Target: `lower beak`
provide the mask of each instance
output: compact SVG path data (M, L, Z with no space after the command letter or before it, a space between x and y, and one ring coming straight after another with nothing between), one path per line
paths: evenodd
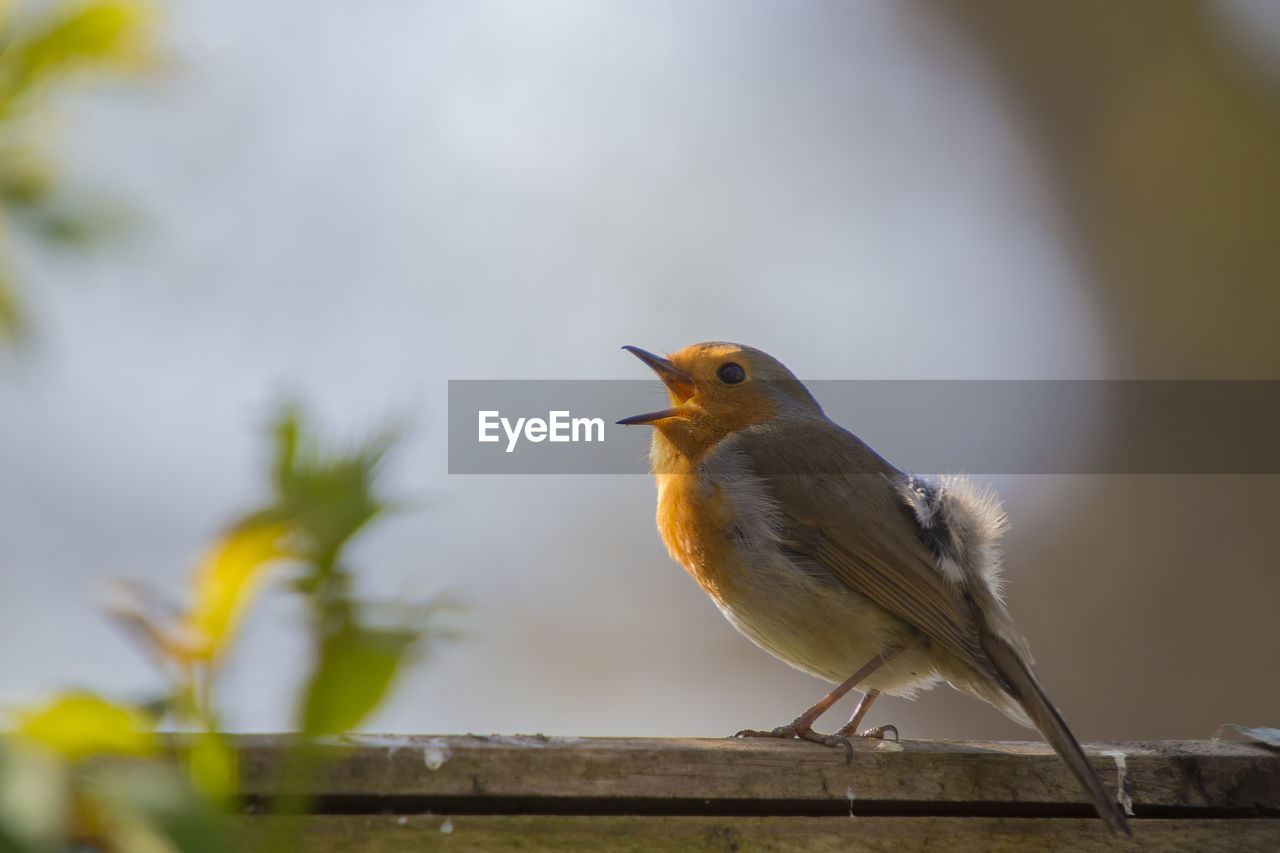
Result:
M681 406L695 394L695 388L692 376L675 366L671 361L634 346L622 347L637 357L655 371L667 387L676 405L668 409L629 417L618 421L618 425L636 425L651 424L659 420L682 415Z

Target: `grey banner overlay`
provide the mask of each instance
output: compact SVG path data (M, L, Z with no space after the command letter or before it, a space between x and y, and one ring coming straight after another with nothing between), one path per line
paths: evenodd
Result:
M818 380L805 383L831 419L853 432L901 470L921 473L1032 474L1280 474L1280 381L874 380ZM647 472L647 454L653 426L616 426L618 419L670 406L662 383L653 380L450 380L448 396L448 449L450 474L618 474ZM497 412L488 416L490 442L479 441L481 412ZM530 419L541 419L547 427L526 431ZM522 417L527 419L513 443L510 434Z

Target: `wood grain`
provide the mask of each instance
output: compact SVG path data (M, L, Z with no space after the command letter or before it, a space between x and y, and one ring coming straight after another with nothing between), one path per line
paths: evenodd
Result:
M302 848L317 853L398 853L402 851L588 850L606 852L667 850L698 851L881 851L888 853L947 851L954 853L1020 853L1024 851L1151 851L1157 853L1212 853L1216 851L1271 853L1280 849L1280 820L1245 819L1136 821L1132 840L1113 837L1098 819L879 818L713 817L547 816L463 816L375 815L367 816L318 816L307 819ZM253 849L265 838L273 818L242 819L239 826L247 849Z
M318 811L351 814L403 809L499 814L834 815L853 813L872 815L1086 816L1092 813L1074 779L1046 744L1026 742L903 741L897 745L857 740L850 763L843 752L797 741L708 739L581 738L466 736L360 736L332 740L319 747L324 770L305 776L296 792L318 798ZM1107 786L1114 791L1121 774L1118 755L1123 757L1125 790L1138 817L1280 817L1280 753L1249 744L1195 741L1086 745L1087 751ZM285 747L278 736L238 737L245 794L262 800L278 795L276 771Z

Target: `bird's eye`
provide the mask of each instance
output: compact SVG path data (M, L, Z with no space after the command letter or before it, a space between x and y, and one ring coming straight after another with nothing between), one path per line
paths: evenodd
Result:
M729 362L720 366L717 371L717 376L724 384L736 384L742 382L746 377L745 370L738 364L734 362Z

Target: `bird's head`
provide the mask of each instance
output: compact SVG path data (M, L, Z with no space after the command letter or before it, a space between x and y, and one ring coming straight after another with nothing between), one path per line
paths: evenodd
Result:
M693 460L733 431L774 418L794 416L806 417L821 416L821 408L804 386L782 363L760 350L734 343L711 342L692 345L663 358L633 346L624 347L655 371L667 387L672 403L670 408L626 418L617 423L624 425L651 424L682 454Z

